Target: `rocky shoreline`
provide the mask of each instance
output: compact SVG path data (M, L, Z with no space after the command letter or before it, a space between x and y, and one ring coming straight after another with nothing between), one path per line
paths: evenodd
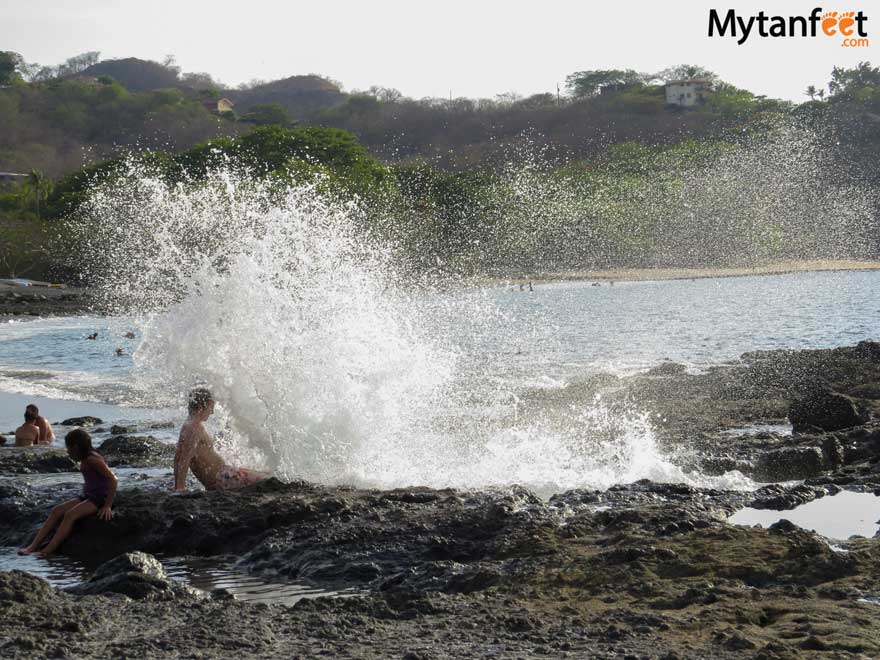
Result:
M1 656L12 658L60 657L223 658L233 655L266 658L319 657L428 659L465 658L880 658L880 538L852 538L833 542L784 520L766 529L731 526L728 515L746 506L782 511L847 490L880 495L880 344L863 342L853 347L820 351L775 351L747 354L737 362L694 374L671 362L632 378L599 377L561 391L534 393L542 406L568 406L572 398L600 389L621 408L636 400L651 412L659 442L684 466L715 475L738 469L756 480L776 482L754 491L721 490L641 481L604 490L572 490L546 499L517 486L477 491L417 488L384 491L270 480L236 493L210 492L170 493L163 480L131 477L119 492L116 517L109 523L90 518L61 549L66 555L101 566L81 584L64 592L25 572L0 572ZM313 584L327 590L355 589L357 596L302 599L293 606L239 602L223 591L202 592L170 579L147 552L164 557L235 557L242 572ZM32 533L58 498L57 491L20 480L21 476L75 469L57 449L0 450L0 545L13 546ZM117 467L168 466L167 445L122 433L101 449Z
M58 287L17 286L6 284L0 284L0 316L23 317L66 316L95 313L96 302L87 290L74 287Z

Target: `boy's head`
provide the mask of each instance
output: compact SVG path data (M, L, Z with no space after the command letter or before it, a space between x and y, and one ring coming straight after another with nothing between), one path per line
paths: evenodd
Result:
M188 411L191 416L208 411L213 413L214 400L210 390L203 388L195 388L188 394Z
M39 408L34 404L30 404L26 406L26 414L28 413L32 413L34 417L35 418L39 416Z
M67 433L65 437L65 443L68 453L73 460L81 460L88 456L93 450L91 438L88 432L81 428L77 428Z
M25 423L36 423L37 415L30 410L26 408L24 415Z

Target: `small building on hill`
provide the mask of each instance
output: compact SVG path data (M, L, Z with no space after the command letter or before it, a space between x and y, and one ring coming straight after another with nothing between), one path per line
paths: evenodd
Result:
M674 105L682 107L691 107L703 104L713 92L712 85L712 81L705 79L685 79L687 80L670 81L665 84L666 103L670 105Z
M225 98L213 99L207 99L203 100L203 106L209 111L216 114L222 114L228 112L232 112L235 104L230 99L223 97Z
M0 172L0 183L13 182L21 182L27 179L29 175L26 173Z

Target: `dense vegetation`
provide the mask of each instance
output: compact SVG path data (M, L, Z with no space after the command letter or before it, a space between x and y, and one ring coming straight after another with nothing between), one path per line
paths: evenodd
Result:
M57 259L46 251L47 236L59 234L59 219L77 207L91 187L123 174L134 152L138 163L168 182L198 182L210 168L222 165L284 182L321 176L322 186L364 199L364 230L395 244L408 268L460 274L505 273L615 265L699 265L824 256L878 256L877 195L880 185L880 70L865 63L853 69L834 69L826 96L808 88L811 100L799 105L762 98L715 80L715 93L704 105L688 110L666 106L662 80L714 75L697 67L680 67L648 76L629 71L578 71L567 78L567 95L541 94L523 99L510 94L491 100L412 100L384 87L344 95L337 84L319 76L299 76L270 83L256 81L237 90L224 89L206 74L183 74L172 64L138 60L100 61L90 53L53 68L27 64L7 52L0 59L0 170L30 172L23 183L0 188L0 217L9 218L0 233L1 269L45 275ZM235 101L235 112L218 117L204 103L221 95Z

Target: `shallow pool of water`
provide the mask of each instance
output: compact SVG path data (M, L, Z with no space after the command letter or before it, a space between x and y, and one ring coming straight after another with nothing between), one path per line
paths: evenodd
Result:
M880 498L870 493L857 493L844 491L832 496L827 496L786 511L744 508L729 517L728 522L735 525L748 526L760 525L766 528L784 518L802 528L813 531L828 538L844 540L853 536L874 537L880 529Z
M209 592L215 589L225 589L237 600L287 605L291 605L304 598L327 597L348 597L361 593L351 589L328 589L301 582L276 581L250 575L235 568L233 561L222 559L196 558L159 558L169 577L198 589ZM15 547L0 547L0 571L18 570L38 576L58 588L70 587L86 580L95 567L59 554L46 561L35 556L19 556Z

